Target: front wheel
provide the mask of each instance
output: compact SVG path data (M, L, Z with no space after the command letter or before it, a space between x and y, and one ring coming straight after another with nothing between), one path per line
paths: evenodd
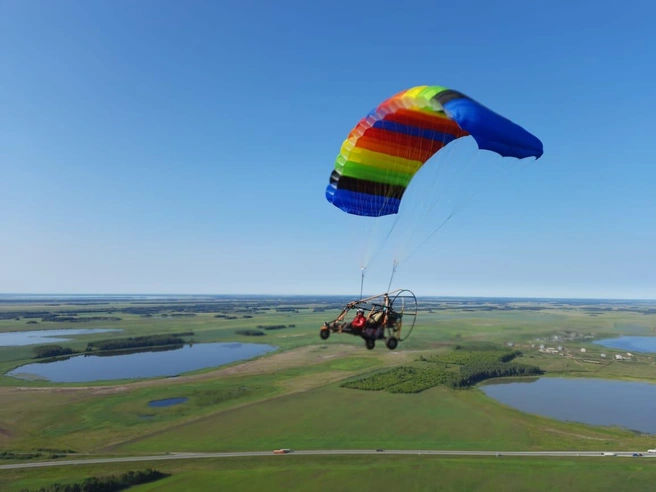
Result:
M398 345L398 341L395 337L391 337L387 339L386 344L387 348L390 350L394 350Z
M326 340L329 338L330 334L330 330L328 329L321 329L320 332L320 338L324 340Z

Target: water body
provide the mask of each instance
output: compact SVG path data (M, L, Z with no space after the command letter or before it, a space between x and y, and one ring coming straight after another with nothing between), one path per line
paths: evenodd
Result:
M123 330L119 329L62 329L60 330L43 330L0 333L0 347L13 346L19 346L56 343L70 341L72 338L62 338L68 336L92 334L112 332L119 332Z
M154 407L166 407L180 404L184 403L188 401L188 397L181 397L177 398L172 398L160 400L154 400L149 402L147 406Z
M656 353L656 336L621 336L617 338L597 340L592 343L610 348L622 350L630 352Z
M500 380L479 386L487 395L506 405L511 406L521 411L564 421L569 421L602 426L616 426L651 434L656 434L656 419L654 419L654 408L656 408L656 385L648 383L578 378L573 379L563 378L540 378L536 380L521 382Z
M240 344L214 343L202 343L184 346L175 350L99 356L95 355L77 355L66 359L49 362L32 363L18 367L5 375L23 379L42 379L54 382L84 382L174 376L187 372L218 366L255 357L276 350L274 346L263 344Z

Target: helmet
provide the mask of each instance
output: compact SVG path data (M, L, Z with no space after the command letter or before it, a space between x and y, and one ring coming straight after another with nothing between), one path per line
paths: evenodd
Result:
M364 315L364 309L361 308L357 310L357 314Z

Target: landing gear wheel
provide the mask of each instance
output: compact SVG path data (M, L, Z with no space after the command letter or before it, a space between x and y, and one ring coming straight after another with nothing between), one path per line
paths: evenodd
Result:
M321 329L320 332L320 338L324 340L326 340L329 338L330 334L330 330L328 329Z
M395 337L391 337L387 339L386 344L386 345L389 350L393 350L397 347L398 343L398 341Z
M375 348L375 340L371 339L366 339L365 342L366 346L368 350L371 350Z

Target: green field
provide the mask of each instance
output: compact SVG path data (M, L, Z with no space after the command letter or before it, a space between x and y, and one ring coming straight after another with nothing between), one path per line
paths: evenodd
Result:
M18 492L24 489L33 490L55 482L66 483L80 482L90 476L105 476L150 467L172 475L163 480L130 488L134 492L160 491L164 492L222 490L258 491L264 490L319 491L393 490L432 491L518 491L587 490L604 491L627 490L650 490L656 477L656 461L629 458L625 459L577 458L569 460L554 458L488 458L417 456L288 456L283 457L210 459L127 464L81 465L38 470L15 470L0 472L0 489L4 492Z
M295 449L347 449L554 450L632 450L656 447L656 438L631 431L562 422L520 412L497 403L478 389L456 390L439 385L415 394L367 391L343 387L342 383L395 367L417 367L450 355L457 344L488 343L497 350L519 350L523 354L516 362L541 368L548 376L589 377L655 381L656 373L654 355L636 353L630 362L612 360L619 351L592 344L594 339L625 334L650 335L656 331L655 305L624 303L582 303L478 300L474 301L431 300L421 301L418 321L411 338L391 352L380 342L374 351L366 350L361 338L334 334L326 342L318 339L319 326L339 313L339 301L315 299L183 300L158 303L123 302L106 305L0 304L0 326L0 332L68 328L120 328L123 332L77 336L56 344L82 351L91 341L149 335L193 332L193 343L233 341L274 344L278 351L252 360L197 371L174 378L65 384L0 377L0 451L31 452L39 448L72 449L79 453L122 455L169 452L234 451L269 451L283 446ZM484 483L486 490L521 490L526 482L571 488L584 483L597 490L626 482L636 489L652 477L652 466L642 460L619 460L505 459L380 457L366 458L285 456L284 462L256 459L217 460L183 463L149 464L163 471L174 470L174 475L160 482L138 486L133 490L181 490L203 490L203 484L220 484L245 490L275 489L306 490L300 486L324 477L334 490L352 490L379 483L430 491L437 475L443 490L476 490ZM25 471L0 471L0 490L19 490L22 484L51 483L56 471L38 468L29 481ZM33 347L0 347L0 372L34 361ZM164 408L148 407L149 400L187 396L187 404ZM564 345L563 355L538 352L541 342L547 346ZM87 467L55 468L73 479ZM237 335L244 328L266 333L256 337ZM83 321L88 317L120 317L120 321ZM143 469L127 465L105 465L101 469ZM43 321L66 315L78 321ZM283 329L263 330L270 325L286 325ZM30 317L43 312L46 318Z

